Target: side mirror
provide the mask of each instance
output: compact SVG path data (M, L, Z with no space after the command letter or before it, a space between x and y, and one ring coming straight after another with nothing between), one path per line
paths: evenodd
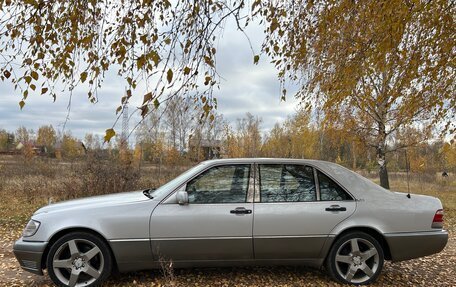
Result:
M185 205L189 203L188 194L186 191L178 191L176 195L177 201L179 205Z

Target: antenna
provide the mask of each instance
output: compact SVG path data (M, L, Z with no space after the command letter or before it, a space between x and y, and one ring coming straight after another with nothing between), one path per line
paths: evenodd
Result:
M409 198L411 198L410 192L409 179L409 173L410 165L408 159L407 149L405 149L405 157L406 167L407 183L407 187L408 191L407 196Z

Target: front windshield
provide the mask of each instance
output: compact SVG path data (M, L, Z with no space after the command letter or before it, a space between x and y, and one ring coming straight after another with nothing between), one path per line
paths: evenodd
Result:
M160 197L164 194L176 188L180 185L186 180L188 176L194 173L197 173L205 168L206 165L207 164L203 162L195 166L184 172L178 176L160 187L152 192L151 193L152 198L156 198Z

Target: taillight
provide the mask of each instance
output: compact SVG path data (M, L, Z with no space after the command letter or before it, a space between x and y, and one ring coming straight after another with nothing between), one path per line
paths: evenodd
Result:
M438 209L440 210L437 210L434 216L431 228L443 228L443 224L444 210L442 209Z

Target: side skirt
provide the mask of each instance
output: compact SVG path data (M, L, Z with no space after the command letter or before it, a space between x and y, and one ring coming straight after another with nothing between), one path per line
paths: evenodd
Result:
M177 261L172 263L172 268L194 268L217 267L223 268L224 267L235 267L258 266L305 266L319 269L323 264L325 259L294 259L280 260L274 259L276 260L261 260L221 261L212 260L210 261ZM149 262L140 262L118 263L119 272L127 272L143 270L160 269L172 262L167 261L160 262L154 261Z

